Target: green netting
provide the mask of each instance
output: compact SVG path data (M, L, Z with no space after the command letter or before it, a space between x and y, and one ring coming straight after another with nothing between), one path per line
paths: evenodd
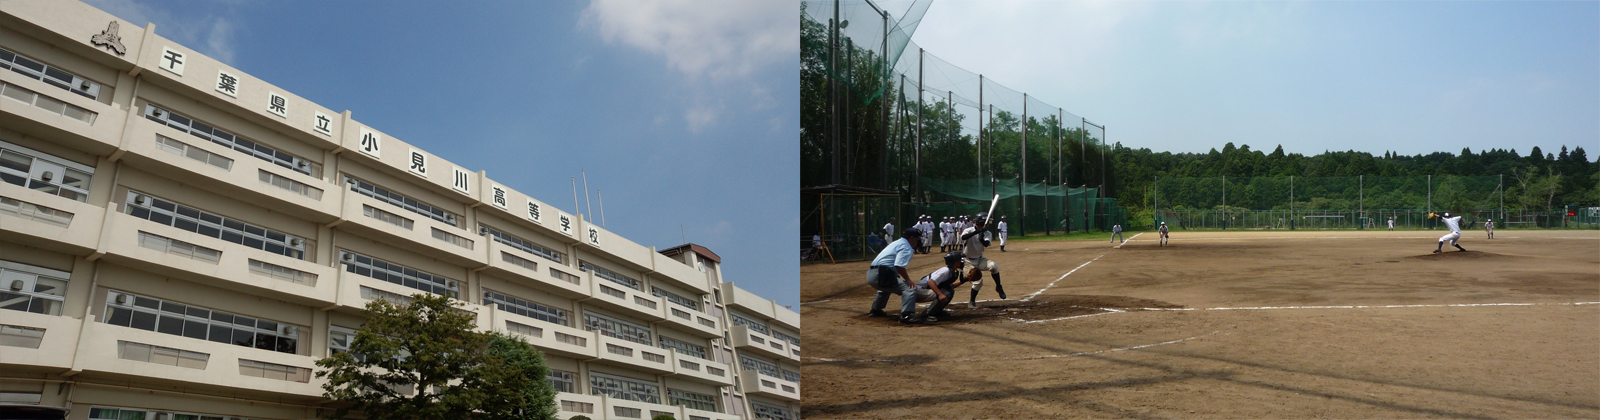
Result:
M1354 177L1235 177L1161 178L1156 180L1153 194L1154 218L1151 223L1165 221L1179 229L1387 229L1389 219L1394 219L1396 228L1436 228L1435 222L1425 218L1429 212L1450 212L1462 214L1469 223L1477 223L1490 218L1505 219L1508 215L1502 207L1500 178L1496 176L1442 176L1392 177L1358 176Z
M1011 235L1052 234L1090 229L1109 230L1112 224L1127 224L1126 211L1116 205L1116 199L1094 197L1099 193L1098 189L1081 187L1072 188L1041 183L1020 183L1015 178L1008 180L980 179L925 179L921 181L931 197L928 203L911 203L905 216L911 220L922 215L932 216L937 220L945 216L971 215L988 210L991 198L998 194L1001 200L995 205L994 216L1006 216Z
M898 195L866 194L814 194L802 196L802 205L808 207L813 215L806 217L807 223L801 230L808 233L801 238L804 247L810 247L810 234L821 234L825 239L835 261L854 261L868 259L876 255L887 243L874 240L870 237L882 238L884 225L892 218L896 218L895 224L898 230L907 226L897 216L901 206Z

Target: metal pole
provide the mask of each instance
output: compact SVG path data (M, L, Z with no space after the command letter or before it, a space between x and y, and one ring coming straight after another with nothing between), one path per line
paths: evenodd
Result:
M1358 221L1359 227L1364 227L1364 175L1360 175L1358 178L1358 203L1359 212Z
M1085 163L1084 159L1086 155L1086 142L1087 128L1086 130L1087 121L1080 117L1080 172ZM1084 229L1086 233L1090 226L1090 222L1089 217L1090 213L1089 204L1089 198L1087 194L1084 194L1084 221L1085 225ZM1079 175L1084 177L1084 186L1087 187L1087 174L1081 174Z
M1293 177L1291 174L1290 179L1290 202L1291 208L1289 214L1289 226L1290 230L1294 230L1294 200Z
M854 176L857 166L855 162L858 152L853 146L852 138L851 119L852 113L851 106L853 101L851 93L855 90L852 86L854 82L854 67L853 63L854 55L853 39L845 38L845 58L846 64L843 76L848 83L841 93L842 117L843 122L842 126L844 147L842 172L841 177L844 184L857 185Z
M918 69L919 73L918 88L918 98L916 134L916 169L914 181L914 190L913 203L922 201L922 193L920 185L920 158L923 120L922 116L923 100L923 60L925 56L925 50L919 47L919 56Z
M839 0L834 1L834 17L829 23L829 53L828 74L829 99L828 103L830 122L829 130L830 158L830 183L836 185L840 183L840 172L838 139L839 135L838 120L839 116L838 107L838 78L833 76L837 69L838 25L840 21L839 10Z
M1497 191L1499 195L1500 200L1500 212L1499 216L1503 223L1505 223L1505 213L1503 199L1503 174L1498 176L1497 187Z
M888 19L889 15L887 11L881 11L883 18L883 41L880 56L881 61L880 74L874 75L883 90L879 96L881 112L882 141L880 145L880 185L887 189L888 184L887 153L889 119L888 90L890 69L887 57Z
M1427 200L1428 200L1427 205L1428 210L1431 214L1433 211L1431 207L1431 174L1427 176L1428 193Z
M1225 174L1222 178L1222 210L1223 212L1222 229L1226 231L1227 225L1227 217L1226 194L1226 178Z
M1023 114L1021 124L1021 171L1018 176L1019 200L1019 219L1022 223L1018 225L1020 234L1026 225L1026 197L1022 188L1026 179L1027 149L1026 144L1029 125L1027 117L1027 101L1028 95L1024 93Z
M978 127L979 135L977 140L978 160L978 178L980 183L985 171L983 161L984 154L983 149L985 134L983 127L984 115L984 104L983 81L984 76L980 74L978 118Z

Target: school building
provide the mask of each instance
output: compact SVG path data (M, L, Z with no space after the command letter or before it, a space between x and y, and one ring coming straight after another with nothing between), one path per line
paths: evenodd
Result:
M658 250L629 240L492 179L330 109L161 37L155 24L139 27L76 0L6 1L0 11L0 288L0 402L69 407L71 419L313 419L330 413L314 361L348 348L367 302L376 299L403 301L420 290L465 300L480 329L520 334L544 352L563 417L646 419L665 413L680 419L797 419L800 395L799 313L744 290L722 275L718 255L694 243Z

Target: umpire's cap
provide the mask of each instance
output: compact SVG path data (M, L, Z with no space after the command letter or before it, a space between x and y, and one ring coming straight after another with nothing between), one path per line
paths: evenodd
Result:
M922 234L921 230L913 228L906 228L902 233L902 237L916 237L920 238Z

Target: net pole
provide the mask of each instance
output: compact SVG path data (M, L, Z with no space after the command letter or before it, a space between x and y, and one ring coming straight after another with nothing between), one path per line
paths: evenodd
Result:
M1289 222L1289 226L1290 230L1295 230L1294 207L1294 191L1293 182L1294 178L1291 174L1290 179L1290 203Z
M1026 216L1026 196L1023 190L1026 178L1027 160L1027 136L1029 126L1027 116L1027 104L1028 94L1024 93L1023 110L1023 114L1021 124L1021 172L1018 174L1019 206L1020 211L1019 218L1022 222L1019 226L1019 232L1025 236Z
M1085 165L1086 145L1087 125L1087 121L1080 117L1080 168ZM1085 229L1086 233L1090 225L1089 216L1089 198L1087 194L1083 194L1084 198L1084 219ZM1083 186L1087 187L1086 179ZM1082 174L1086 178L1087 174Z
M882 49L880 55L880 63L879 74L875 74L881 89L879 96L881 112L882 139L880 143L880 186L887 190L889 185L888 178L887 160L889 116L888 89L891 71L887 60L888 56L887 52L888 24L889 13L885 10L881 11L883 25L883 36Z
M1359 214L1357 222L1359 227L1364 228L1364 175L1360 175L1358 178L1358 192L1359 206L1358 204Z
M839 174L840 170L838 141L839 133L838 120L839 116L838 107L838 78L831 74L830 75L834 80L829 83L829 101L828 105L830 116L829 132L830 160L830 182L836 185L840 183ZM837 62L838 24L840 20L839 12L840 8L839 0L834 0L834 17L829 23L829 59L828 72L832 73L838 70Z
M925 50L919 47L918 73L919 71L918 90L917 117L916 146L916 170L914 182L914 192L913 203L919 202L926 203L922 196L922 192L920 182L920 154L922 146L922 135L923 119L922 115L923 107L923 63L925 56Z
M979 186L981 189L981 179L984 173L983 166L985 133L983 128L984 116L984 104L983 83L984 77L981 73L979 76L979 95L978 118L978 138L975 145L978 151L977 168L977 178L979 181Z

